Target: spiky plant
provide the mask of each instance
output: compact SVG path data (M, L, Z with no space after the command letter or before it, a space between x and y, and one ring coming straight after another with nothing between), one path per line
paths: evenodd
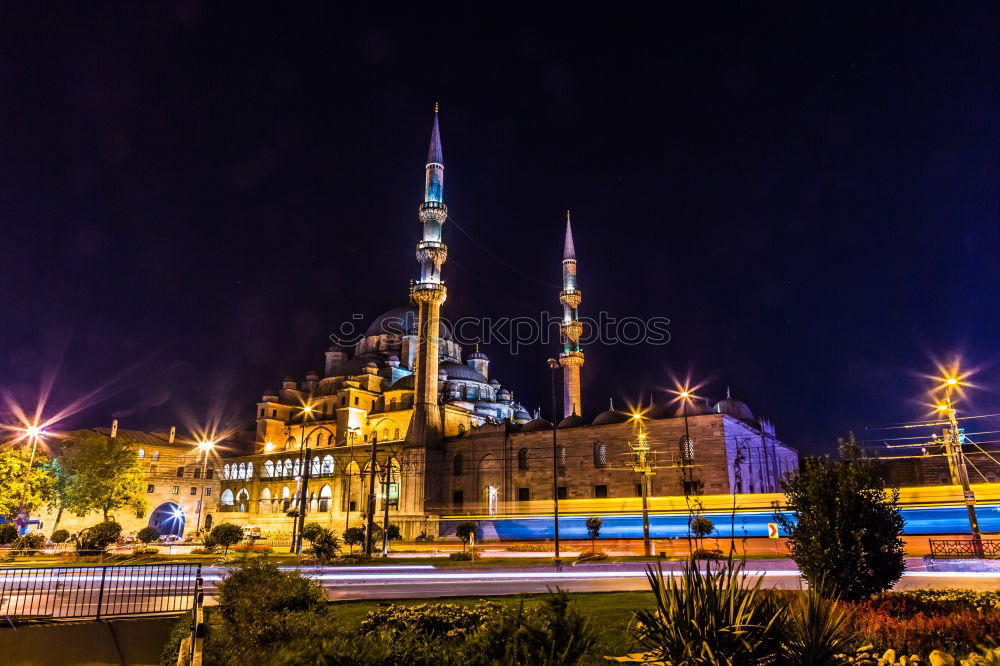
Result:
M857 647L858 637L852 626L852 614L851 608L838 602L835 594L822 577L815 585L810 587L806 592L798 593L784 608L781 619L782 643L782 663L791 666L838 666L851 663L847 656Z
M673 666L725 665L732 666L777 664L780 647L780 630L778 625L781 607L765 601L760 593L760 581L751 582L743 575L742 564L730 558L716 565L707 564L704 572L692 558L677 577L664 574L661 565L647 567L647 577L656 602L655 611L643 610L636 613L638 639L650 660Z

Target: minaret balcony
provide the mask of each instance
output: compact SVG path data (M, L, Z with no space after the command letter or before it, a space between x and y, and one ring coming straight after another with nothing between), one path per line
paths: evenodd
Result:
M560 354L560 364L564 367L578 367L583 365L584 361L584 353L577 351L565 351Z
M562 332L565 337L566 338L574 342L578 342L583 332L583 327L581 321L572 320L567 322L563 322L561 325Z
M447 218L448 211L447 207L443 202L433 201L426 201L419 206L419 218L422 222L433 221L439 224L443 224Z
M582 301L582 291L577 289L567 289L560 292L560 302L574 309L577 309Z
M417 303L426 302L431 303L435 302L439 304L443 303L446 299L447 295L447 289L441 282L417 282L412 285L411 296Z

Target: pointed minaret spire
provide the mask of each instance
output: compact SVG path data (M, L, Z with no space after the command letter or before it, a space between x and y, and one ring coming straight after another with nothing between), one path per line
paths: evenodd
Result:
M567 209L566 216L566 227L564 245L563 260L572 259L576 260L575 250L572 232L570 211Z
M727 384L726 393L726 399L731 399L731 393L730 388Z
M439 113L439 104L435 103L434 117L433 121L432 130L427 160L427 164L440 164L443 168L443 157L441 145L438 117Z
M560 363L564 370L564 416L575 414L582 414L580 368L583 364L584 358L579 341L582 333L582 326L578 316L578 308L582 300L582 293L577 286L577 264L570 220L570 211L567 209L566 228L562 266L562 290L560 294L560 301L563 306L563 319L560 326L563 349L560 355Z

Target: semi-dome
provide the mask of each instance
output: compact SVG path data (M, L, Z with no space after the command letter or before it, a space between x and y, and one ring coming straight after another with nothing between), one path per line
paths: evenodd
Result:
M388 334L406 335L416 331L418 317L417 310L412 307L399 307L388 311L375 318L366 330L366 337ZM439 336L446 340L452 340L451 332L442 319L439 325Z
M560 421L557 427L560 428L567 428L587 425L586 420L581 416L573 412L570 416L566 417Z
M719 401L714 407L714 411L718 413L727 414L741 420L748 421L752 421L754 418L750 409L744 402L732 398L729 390L727 387L727 395L725 399Z
M630 417L627 413L617 410L616 411L613 407L608 410L597 415L592 422L593 425L600 425L618 423L622 423L628 421Z
M450 361L439 364L439 373L446 374L448 380L462 380L488 384L487 378L473 368L464 364Z
M515 410L513 417L514 420L527 422L531 420L532 417L528 411L522 407L515 408Z
M402 377L397 380L390 386L388 390L414 390L415 386L415 374L410 374Z
M540 417L537 417L529 421L522 426L521 430L525 432L545 430L551 428L552 424L546 420Z

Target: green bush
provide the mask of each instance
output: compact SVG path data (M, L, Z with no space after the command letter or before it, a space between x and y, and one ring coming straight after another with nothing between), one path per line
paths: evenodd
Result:
M692 558L706 560L720 560L724 558L722 551L717 548L696 548L692 553Z
M316 557L317 561L324 564L332 561L340 550L340 541L332 530L322 528L314 536L311 540L312 544L311 552Z
M309 522L304 525L302 531L302 537L311 542L313 541L323 528L318 522Z
M68 531L64 529L58 529L53 532L50 538L51 542L58 544L64 543L68 540L70 535Z
M363 547L365 543L365 529L361 527L352 527L347 529L346 529L343 535L343 543L350 546L352 552L354 546Z
M580 555L575 561L575 563L581 563L599 561L607 560L608 556L606 553L598 551L587 551L580 554Z
M551 545L545 544L514 544L516 545L509 546L504 549L510 552L550 552L554 549Z
M236 525L231 523L220 523L214 527L205 539L205 547L212 547L221 546L225 548L225 553L228 553L229 547L234 545L243 540L243 529Z
M33 532L16 538L10 545L11 551L17 551L26 552L30 554L35 554L46 546L46 538L41 532Z
M154 526L148 526L138 531L137 538L141 543L147 544L157 540L161 534L159 528Z
M472 561L474 558L472 553L465 551L459 552L453 552L448 555L449 559L453 561Z
M85 529L81 532L77 545L77 551L82 553L91 552L102 552L106 550L108 546L116 542L120 537L122 531L122 527L119 523L111 521L106 521Z
M18 536L18 529L12 524L7 523L0 525L0 545L7 545L14 541Z
M367 634L379 631L401 632L407 630L412 630L428 636L453 636L458 633L471 632L493 618L500 611L501 606L494 602L487 602L474 606L464 606L456 604L426 603L413 606L390 604L369 612L360 625L360 630Z

